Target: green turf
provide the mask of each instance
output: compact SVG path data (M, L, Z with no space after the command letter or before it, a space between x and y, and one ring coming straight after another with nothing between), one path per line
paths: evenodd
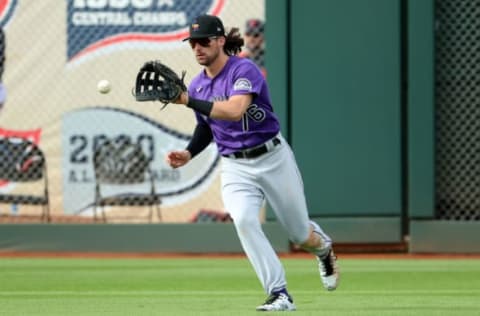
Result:
M255 306L263 301L265 296L249 264L246 259L208 259L204 258L172 259L14 259L0 258L0 315L62 316L85 315L196 315L259 315L254 310ZM393 260L341 259L342 281L338 291L326 293L321 286L314 259L282 259L286 268L290 291L298 308L297 315L480 315L480 260L469 259L439 260Z

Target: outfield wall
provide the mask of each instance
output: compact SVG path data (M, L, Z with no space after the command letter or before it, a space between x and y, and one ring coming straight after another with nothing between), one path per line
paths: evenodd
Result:
M243 252L233 227L232 223L200 223L196 224L6 224L0 225L0 251L43 251L64 252L69 251L92 252L173 252L196 253L208 252L223 253L234 253ZM362 219L352 218L347 218L343 220L325 218L317 222L339 243L395 243L401 238L397 228L399 223L395 219L381 218ZM291 251L288 236L282 227L276 222L263 223L263 229L277 251L282 252Z
M203 223L203 224L81 224L0 224L0 252L70 252L157 253L243 253L232 224ZM478 223L415 220L410 223L410 235L408 241L408 251L412 253L480 253L480 227ZM351 246L369 244L378 246L395 244L400 237L397 228L399 223L394 220L375 218L361 219L353 218L342 221L329 218L318 221L338 245L347 244ZM291 251L288 236L278 223L265 223L263 227L275 250L282 253Z
M465 120L458 112L473 116L479 99L465 97L476 85L474 76L450 76L471 60L478 59L477 43L470 36L469 30L476 20L468 15L469 9L455 1L439 0L418 1L414 0L313 1L267 0L268 42L278 55L268 77L273 97L284 109L281 116L304 177L308 202L313 216L341 220L348 216L367 221L372 218L371 234L382 228L374 219L379 217L396 218L398 227L390 227L394 233L399 232L397 242L408 241L410 252L479 252L480 230L478 195L478 175L474 174L478 158L471 150L478 142L469 143L471 133L461 130L478 130L476 120ZM453 58L457 63L435 64L442 57L438 51L443 44L446 59ZM436 112L438 95L442 96L443 113ZM443 73L444 86L436 86L437 73ZM473 64L462 72L468 73L477 66ZM444 138L438 139L439 132L443 127ZM443 170L437 164L451 169ZM443 189L437 186L443 180ZM349 242L356 242L352 235Z

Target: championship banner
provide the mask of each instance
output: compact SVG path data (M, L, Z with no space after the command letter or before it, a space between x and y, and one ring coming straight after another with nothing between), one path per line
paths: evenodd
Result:
M130 1L124 0L96 1L82 0L68 1L68 48L67 53L69 62L75 61L101 50L116 49L123 49L126 43L140 43L152 46L169 43L178 45L182 39L188 36L188 22L194 19L198 15L207 13L214 15L220 15L227 0L197 0L193 2L189 0L134 0ZM87 37L83 36L84 32L92 33Z
M69 189L64 192L65 208L73 214L81 214L85 212L91 212L91 205L94 199L94 185L93 152L103 140L125 140L141 145L152 165L157 193L163 197L162 206L177 205L206 190L211 184L219 159L216 147L212 144L183 168L173 169L165 164L164 157L168 150L186 147L190 136L178 132L147 118L132 112L109 107L94 107L83 109L66 114L63 120L63 136L62 147L66 149L63 164L64 175L63 179L64 187ZM92 126L84 122L99 120L104 124ZM118 188L113 193L121 193L124 189Z
M174 149L184 149L190 139L196 123L193 111L183 106L171 104L161 111L161 102L136 102L132 94L137 72L146 61L159 59L179 73L186 70L186 84L203 68L196 61L188 43L181 40L188 36L189 21L201 14L219 15L227 28L238 26L243 33L246 20L253 18L264 19L264 1L250 0L46 0L40 1L0 0L0 22L5 34L5 62L2 80L6 93L6 101L0 109L0 137L22 137L35 143L44 153L47 167L50 210L52 216L91 217L96 196L94 154L99 145L106 141L119 144L125 142L140 145L148 160L157 193L162 197L162 222L188 222L201 210L225 211L220 194L219 157L216 146L212 144L186 166L174 170L165 163L165 153ZM21 184L2 180L0 184L0 194L14 194L21 191ZM139 211L133 208L105 207L107 217L119 215L135 215ZM21 214L39 214L37 206L19 204L14 206ZM103 94L97 91L97 82L107 79L111 85L111 92ZM110 192L121 194L123 189L119 188ZM0 204L0 212L10 209Z

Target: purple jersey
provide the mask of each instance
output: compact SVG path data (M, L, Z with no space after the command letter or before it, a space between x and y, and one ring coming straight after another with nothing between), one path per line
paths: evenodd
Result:
M189 89L189 96L196 99L205 100L213 102L226 100L231 96L236 95L253 94L253 101L240 121L229 121L209 118L203 115L196 113L198 124L208 124L212 131L213 136L221 155L225 155L243 149L254 147L263 143L277 135L280 129L278 120L273 111L267 86L265 79L258 67L249 59L230 56L224 67L216 77L209 79L204 70L192 80Z

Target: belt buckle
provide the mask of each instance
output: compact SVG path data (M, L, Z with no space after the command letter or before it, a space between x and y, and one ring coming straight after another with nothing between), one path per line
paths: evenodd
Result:
M228 156L229 158L246 159L255 158L260 156L270 151L282 142L276 137L267 142L255 147L248 149L242 150L232 153ZM252 154L255 152L259 152L257 151L261 151L261 153L257 154Z
M265 154L270 151L268 147L267 143L265 143L261 145L250 150L246 153L247 158L256 158L261 156Z
M247 155L248 154L244 151L239 151L234 154L235 158L239 158L244 159L248 158Z

